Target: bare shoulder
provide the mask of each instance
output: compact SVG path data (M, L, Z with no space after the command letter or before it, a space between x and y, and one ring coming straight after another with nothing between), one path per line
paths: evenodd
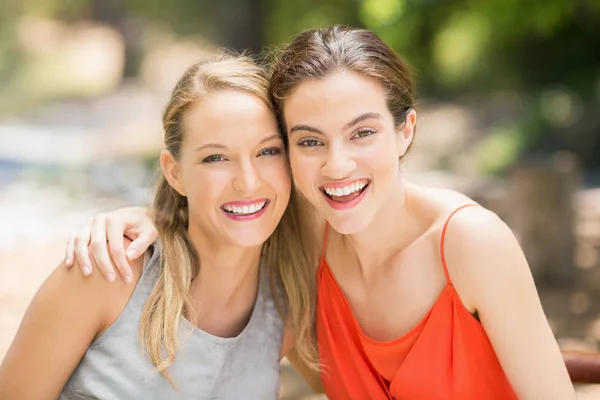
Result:
M487 290L490 284L497 284L502 279L509 280L530 272L516 238L506 224L493 212L481 206L467 196L454 190L416 186L417 202L425 204L424 208L434 222L431 229L432 237L438 246L449 275L450 280L456 289L464 305L472 312L475 308L475 299L481 298L481 292Z
M120 282L108 283L96 268L90 277L84 277L78 266L67 269L63 261L47 278L35 295L26 312L10 347L0 365L0 398L57 398L74 370L94 339L119 316L136 285ZM143 261L139 261L133 269L139 278Z
M418 185L413 185L415 195L414 200L432 222L432 229L437 236L441 235L443 230L447 225L447 231L444 236L448 247L462 249L466 251L473 251L475 246L471 246L464 240L484 240L496 235L508 233L512 234L506 225L496 214L480 205L476 201L461 193L451 189L427 187ZM457 242L453 246L450 242Z
M46 292L54 293L59 303L68 302L81 305L88 312L94 309L99 317L101 331L114 322L129 300L142 274L144 257L140 257L131 262L133 277L132 283L128 284L119 279L111 283L103 277L97 265L92 265L92 275L84 277L77 262L70 268L66 268L63 263L56 268L46 281ZM124 238L125 249L130 244L130 240Z
M500 289L517 285L521 283L530 284L532 280L531 272L517 239L509 227L494 213L480 206L465 207L455 214L449 222L445 233L444 252L446 264L452 280L465 306L471 310L477 308L480 299L487 298L495 292L501 293Z
M443 215L446 215L453 210L465 204L475 204L475 201L464 194L452 189L419 186L420 197L423 197Z
M493 212L479 205L472 205L474 206L465 207L456 212L448 221L445 236L446 245L444 249L447 255L457 257L480 256L496 254L500 254L509 249L520 249L514 235L510 228Z

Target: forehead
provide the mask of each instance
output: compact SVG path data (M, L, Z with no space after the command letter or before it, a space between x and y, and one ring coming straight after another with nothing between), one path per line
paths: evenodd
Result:
M337 118L344 118L338 122L345 124L348 118L367 112L375 112L391 117L387 107L386 93L378 82L351 71L344 71L333 74L322 79L304 82L297 87L284 101L284 116L288 126L298 123L308 123L312 120L317 120Z
M190 108L183 117L183 125L186 141L206 141L238 143L254 139L260 140L263 136L277 132L277 126L275 118L270 108L257 96L244 92L232 90L223 90L208 96ZM257 135L261 137L256 139Z

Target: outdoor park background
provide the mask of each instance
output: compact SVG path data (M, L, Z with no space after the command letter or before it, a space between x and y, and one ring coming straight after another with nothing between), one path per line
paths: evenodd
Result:
M146 204L151 195L153 169L162 139L160 114L175 80L186 66L218 46L256 51L283 43L305 29L341 23L373 29L414 67L418 83L419 125L416 142L403 170L416 181L459 189L498 213L514 229L528 256L546 312L562 349L600 352L600 0L301 0L175 0L159 2L136 0L25 0L0 3L0 361L9 345L29 301L42 281L61 259L67 236L77 231L91 214L129 204ZM281 399L322 398L312 395L285 363ZM582 399L600 398L600 388L591 385L578 388Z

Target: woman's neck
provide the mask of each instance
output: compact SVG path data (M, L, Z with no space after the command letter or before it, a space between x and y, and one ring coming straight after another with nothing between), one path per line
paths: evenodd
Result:
M240 303L253 302L256 296L258 285L258 275L262 246L247 248L236 247L209 240L207 235L191 224L188 232L190 240L198 255L200 267L191 289L190 294L194 300L211 307L226 308Z
M422 232L424 228L414 209L414 200L416 186L399 177L392 193L371 222L364 230L355 234L342 236L342 244L357 257L363 276L368 276L372 274L413 242Z

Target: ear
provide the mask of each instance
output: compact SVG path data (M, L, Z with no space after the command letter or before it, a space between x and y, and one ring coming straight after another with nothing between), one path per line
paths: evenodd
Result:
M183 184L180 171L179 166L177 162L169 151L165 149L161 151L160 156L160 160L161 168L166 179L170 186L175 190L182 196L186 196L186 192Z
M414 133L417 119L417 114L415 110L411 108L404 121L397 129L397 135L398 151L399 157L403 157L406 153L410 146L412 142L414 137Z

